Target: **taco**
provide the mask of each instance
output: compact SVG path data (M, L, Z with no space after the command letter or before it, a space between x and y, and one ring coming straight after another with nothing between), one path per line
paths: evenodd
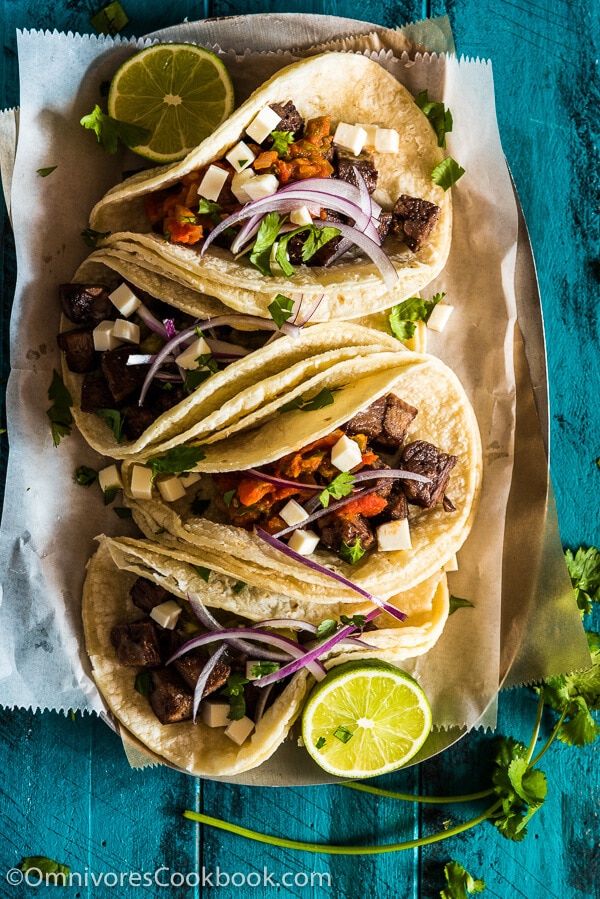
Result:
M240 591L235 580L211 575L208 584L204 572L142 541L100 538L100 546L89 563L83 593L84 634L94 678L108 709L125 732L158 758L198 776L231 776L262 764L280 745L300 712L313 677L322 677L327 669L350 658L386 658L395 661L427 651L446 621L449 594L442 573L401 600L412 609L406 625L378 623L387 616L379 615L366 627L365 616L346 605L332 606L326 611L334 617L324 622L311 608L302 608L285 597L247 585ZM278 671L292 663L297 669L290 676L278 678ZM352 613L350 626L339 621L341 608ZM312 648L315 638L324 646L334 644L327 653ZM313 612L314 622L303 618L304 611ZM302 657L310 651L314 661L306 663ZM347 630L354 636L334 641ZM271 684L261 686L259 681L276 678ZM187 650L187 644L206 641Z
M383 599L409 589L438 572L459 549L469 532L477 504L482 470L481 446L476 420L466 394L453 372L436 358L405 352L379 355L380 368L368 374L350 362L337 368L338 383L330 380L328 397L295 396L259 427L213 442L179 444L155 456L124 463L121 473L134 518L146 536L172 549L187 547L203 555L208 566L221 573L317 603L356 600L356 594Z
M176 281L219 299L233 309L264 316L275 295L296 293L312 304L323 294L312 320L350 319L395 305L430 282L444 267L451 241L451 196L432 180L432 172L444 157L430 123L407 90L375 61L354 53L328 53L297 62L274 75L223 124L180 163L139 173L111 189L91 211L91 227L100 233L112 232L104 243L137 254L154 266L160 259Z
M351 323L343 332L324 324L301 328L292 322L278 322L232 312L218 301L174 284L164 272L155 272L106 251L96 251L80 266L72 283L60 285L63 314L58 342L63 352L63 380L74 402L73 414L80 431L94 450L119 459L182 435L218 438L225 428L248 426L260 420L262 407L338 362L402 348L393 337ZM195 304L199 319L185 311ZM115 338L115 326L125 329ZM121 309L110 298L116 296Z

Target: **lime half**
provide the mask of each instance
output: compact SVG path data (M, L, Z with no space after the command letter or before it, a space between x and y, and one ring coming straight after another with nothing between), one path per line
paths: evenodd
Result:
M108 99L108 112L113 118L148 129L152 133L148 143L131 148L138 154L156 162L167 163L181 159L214 131L233 112L234 102L233 87L228 72L219 58L213 53L197 45L172 43L154 45L130 57L117 71L111 83Z
M305 705L302 721L303 742L312 758L329 773L347 778L371 777L391 771L403 765L415 755L431 731L432 715L426 695L415 680L400 669L386 662L357 661L347 663L333 669L312 690Z

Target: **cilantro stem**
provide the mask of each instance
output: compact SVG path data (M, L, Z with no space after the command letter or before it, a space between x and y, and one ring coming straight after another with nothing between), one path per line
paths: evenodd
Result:
M405 801L435 804L447 804L473 801L494 795L495 791L493 787L487 789L476 793L459 796L447 796L443 797L429 796L423 796L400 793L370 786L359 783L347 783L342 786L375 795Z
M534 728L527 751L526 759L529 767L532 765L531 761L539 733L544 705L544 700L543 687L540 692L537 709L536 719Z
M547 751L557 735L567 714L567 709L564 709L559 718L554 728L546 742L542 748L531 762L530 765L535 766Z
M256 841L267 844L300 851L337 855L365 855L380 854L416 848L434 843L457 835L477 825L493 816L503 803L499 800L480 815L452 828L429 836L393 844L378 846L341 846L297 841L265 834L216 818L189 810L183 812L183 817Z

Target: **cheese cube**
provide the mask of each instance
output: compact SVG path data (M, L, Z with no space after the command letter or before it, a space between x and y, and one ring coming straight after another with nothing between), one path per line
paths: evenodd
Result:
M225 156L236 172L240 172L247 168L254 161L255 156L247 144L240 140Z
M457 556L453 555L443 567L443 571L447 572L458 571L458 565Z
M228 176L227 170L215 165L210 165L198 187L198 195L210 201L216 202Z
M114 336L114 321L104 320L93 329L93 341L95 350L101 352L114 349L122 345L120 340Z
M176 357L175 361L178 366L187 370L194 370L200 368L200 363L196 360L201 356L211 355L211 351L209 346L203 337L199 337L190 344L180 355Z
M140 344L140 327L136 324L125 319L117 319L114 323L113 332L113 336L124 343L135 344Z
M162 498L167 502L173 502L185 496L186 494L184 486L176 476L173 476L157 482L157 485Z
M291 211L290 216L290 221L295 224L300 226L303 225L308 225L312 224L312 217L307 207L305 205Z
M175 600L169 600L154 607L150 612L150 617L158 623L162 628L173 630L181 613L182 609Z
M244 186L244 190L252 200L258 200L272 195L276 193L279 186L279 182L275 175L271 174L262 174L248 180Z
M366 133L365 146L375 146L375 136L378 130L378 126L374 124L357 123L357 127L362 128Z
M245 184L256 176L253 169L248 168L240 172L235 174L232 179L231 188L233 194L240 203L244 204L250 201L250 197L245 190Z
M454 307L440 302L434 308L430 315L426 326L435 331L441 332L445 327L453 311Z
M281 120L281 115L274 110L269 106L263 108L246 129L246 134L256 143L261 144L269 135L274 130L276 130Z
M231 707L227 701L218 699L207 699L202 702L200 707L202 718L205 724L210 727L226 727L231 723L227 716Z
M365 144L367 136L365 129L359 126L340 122L337 127L333 139L333 143L351 151L354 155L358 155Z
M141 301L136 296L127 285L123 283L115 290L109 294L109 298L123 316L127 319L141 305Z
M230 722L224 731L225 735L238 745L242 745L254 728L255 726L254 722L246 716L241 719Z
M279 516L283 519L285 523L291 526L298 524L310 517L303 507L295 500L291 499L286 504L279 512Z
M386 153L397 153L399 149L399 133L394 129L390 129L378 128L375 135L374 147L377 152Z
M183 484L184 488L188 488L198 482L201 478L200 472L189 472L179 476L179 481Z
M334 445L331 450L331 461L333 465L341 471L347 472L358 465L362 462L362 454L357 442L353 440L344 434Z
M307 530L297 529L291 536L288 542L288 546L293 550L301 555L307 556L312 554L316 548L319 542L319 536L312 531Z
M130 485L129 489L132 496L136 499L148 500L152 499L152 472L150 468L144 465L135 464L132 469Z
M412 548L408 519L393 520L378 526L376 530L378 542L378 549L381 551L388 551L407 550Z
M114 489L123 489L123 484L120 473L115 464L113 464L99 471L98 476L98 482L101 488L105 492Z
M260 679L261 675L257 675L253 674L253 670L259 663L260 665L260 660L248 660L246 663L246 678L249 680L253 680ZM279 668L279 665L276 667Z

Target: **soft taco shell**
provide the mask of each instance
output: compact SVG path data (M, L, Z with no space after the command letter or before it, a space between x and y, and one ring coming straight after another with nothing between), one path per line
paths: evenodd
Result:
M315 320L350 319L392 306L429 283L443 269L451 243L451 196L431 180L431 172L443 157L432 127L407 90L377 63L357 53L328 53L297 62L277 73L251 96L230 118L181 162L139 173L111 189L92 211L90 221L93 230L112 233L108 241L141 246L145 254L162 259L177 281L216 297L234 309L265 316L270 302L277 293L300 292L311 301L324 292L324 298L315 314ZM266 278L243 257L235 260L229 252L212 246L202 258L195 248L169 243L153 232L144 212L144 199L148 193L176 183L184 175L221 158L242 137L247 126L266 104L292 100L305 119L330 114L333 122L372 123L399 131L401 144L398 153L374 153L374 162L380 176L374 199L389 210L402 193L439 205L442 215L421 249L414 254L402 243L389 238L385 248L398 273L398 283L389 293L376 267L368 259L343 258L329 268L300 266L295 276Z

